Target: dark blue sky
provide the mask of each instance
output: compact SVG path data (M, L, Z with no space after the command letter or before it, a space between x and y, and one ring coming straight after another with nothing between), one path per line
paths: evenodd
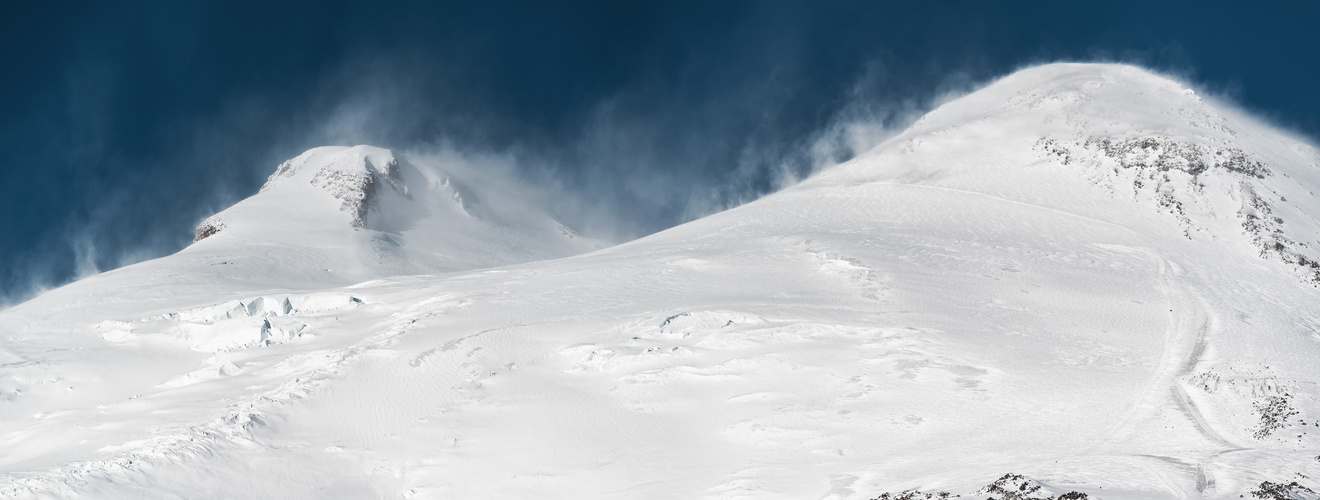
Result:
M1319 3L1277 2L1247 7L1245 2L639 2L435 3L231 2L7 2L0 9L0 261L0 305L97 269L103 270L176 251L190 242L192 227L202 218L254 192L277 163L315 145L357 143L406 148L443 143L466 152L510 155L527 176L553 177L566 191L616 215L629 233L639 235L673 225L695 214L772 190L779 172L805 173L812 165L806 151L840 121L858 120L896 126L940 93L963 90L1026 64L1064 60L1125 61L1179 74L1288 128L1320 138Z

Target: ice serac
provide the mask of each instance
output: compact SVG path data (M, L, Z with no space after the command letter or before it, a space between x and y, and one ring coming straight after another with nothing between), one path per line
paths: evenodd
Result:
M35 301L0 313L0 495L222 498L235 489L266 497L665 498L942 498L942 491L985 498L1313 498L1320 489L1320 294L1314 273L1320 249L1320 156L1313 147L1159 75L1124 65L1056 64L1026 69L941 106L875 150L760 200L628 243L582 256L446 274L397 277L316 289L205 293L248 272L293 281L308 266L289 258L255 260L266 251L309 256L337 244L336 258L384 236L426 249L424 221L502 220L477 185L369 148L316 149L281 167L264 191L201 225L205 238L172 259L242 250L252 264L181 283L179 260L150 261L115 276L121 295L159 297L116 304L71 285L59 307Z

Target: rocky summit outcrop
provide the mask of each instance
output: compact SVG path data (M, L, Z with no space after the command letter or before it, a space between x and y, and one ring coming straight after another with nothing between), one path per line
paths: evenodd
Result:
M341 203L341 210L350 215L349 226L365 228L370 210L379 207L380 197L388 194L408 198L408 193L400 172L400 162L391 151L367 146L356 146L341 150L329 151L319 148L282 163L261 188L262 193L274 189L286 182L306 182L323 190Z

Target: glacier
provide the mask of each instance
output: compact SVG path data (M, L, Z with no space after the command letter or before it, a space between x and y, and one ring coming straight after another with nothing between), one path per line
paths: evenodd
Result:
M1305 141L1200 94L1179 81L1128 65L1058 63L1024 69L940 106L877 148L759 200L619 245L582 237L534 201L460 177L442 164L368 146L316 148L280 166L259 193L201 223L195 244L177 254L93 276L0 312L0 496L24 498L509 498L937 498L942 492L991 498L1318 498L1320 465L1320 153Z

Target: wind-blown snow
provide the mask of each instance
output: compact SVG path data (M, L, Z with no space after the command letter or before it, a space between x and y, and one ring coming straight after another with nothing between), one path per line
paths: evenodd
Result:
M261 193L219 214L223 227L180 254L82 280L0 314L0 493L10 496L396 498L869 498L944 491L998 498L1164 498L1313 497L1320 471L1320 325L1315 270L1320 236L1317 150L1154 74L1121 65L1059 64L1026 69L937 109L904 133L852 161L761 200L632 242L579 256L529 262L578 250L549 215L515 233L525 245L512 244L473 199L437 165L414 166L378 148L318 148L284 164ZM388 269L442 269L453 273L389 277ZM391 254L370 242L396 240Z

